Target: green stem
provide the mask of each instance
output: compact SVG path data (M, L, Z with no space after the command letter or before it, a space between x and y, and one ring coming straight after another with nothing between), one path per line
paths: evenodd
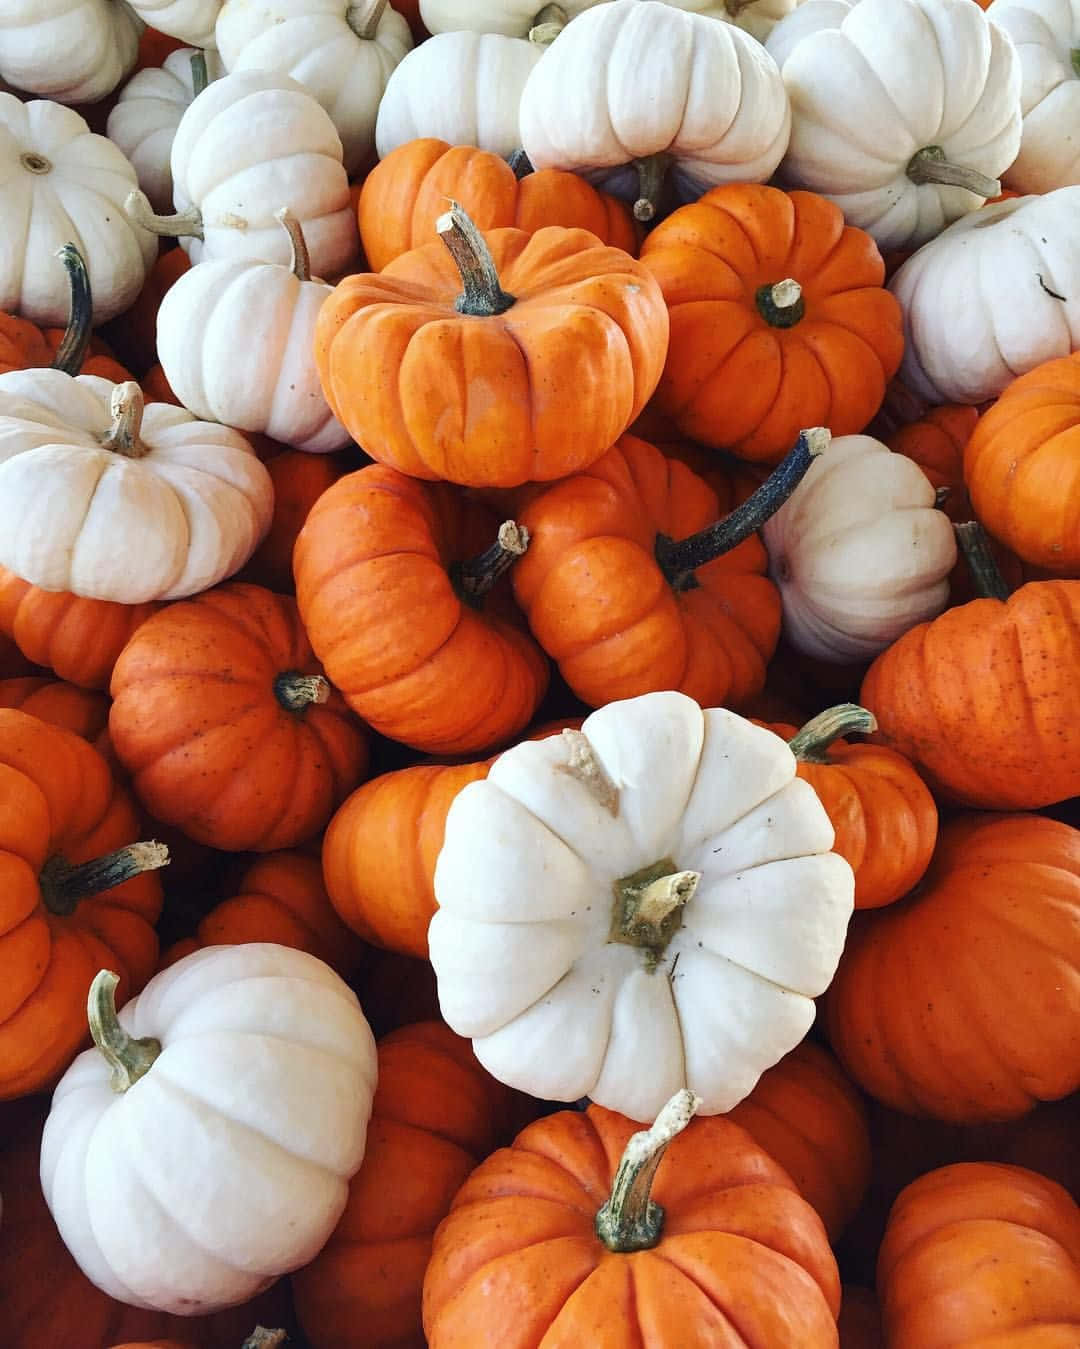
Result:
M1003 578L991 551L986 533L977 521L954 524L954 533L972 579L977 597L1003 600L1007 600L1012 592Z
M634 165L638 178L638 197L633 206L633 215L638 222L647 223L654 218L658 210L668 171L674 158L669 152L660 152L634 161Z
M70 290L70 316L63 338L50 367L72 376L77 376L82 369L90 342L92 323L92 295L85 261L74 243L67 243L55 254L62 262L67 272Z
M275 679L273 688L276 699L285 710L298 713L313 704L324 704L329 700L331 693L331 685L323 675L304 675L294 670L279 674Z
M39 873L39 886L45 906L50 913L59 916L71 915L81 899L107 891L140 874L167 866L170 860L167 846L155 841L134 843L84 863L72 864L59 855L49 858Z
M506 312L517 300L502 289L494 262L483 236L458 202L452 200L450 209L436 220L436 231L450 252L457 266L464 289L457 299L455 307L459 313L472 316L491 317Z
M519 181L534 172L534 168L523 148L516 148L507 157L507 161L517 180Z
M807 722L788 743L796 759L802 762L824 764L830 762L827 750L835 740L851 734L870 734L877 730L877 720L870 711L854 703L845 703L827 709Z
M204 236L202 216L197 207L193 206L184 211L165 216L156 214L145 194L133 189L126 198L124 205L125 214L133 223L149 232L165 237L194 237L201 240Z
M208 86L209 80L206 57L204 51L194 51L190 59L190 67L192 76L193 100L199 96Z
M115 990L119 982L118 974L108 970L101 970L95 977L89 989L87 1011L90 1031L95 1045L105 1058L112 1070L110 1085L117 1094L125 1092L147 1072L161 1052L161 1042L154 1038L135 1039L119 1024L115 1003Z
M990 178L976 170L952 163L945 158L943 147L932 145L920 149L909 161L906 172L910 180L917 184L930 183L958 187L984 198L997 197L1001 191L1000 181Z
M144 396L138 384L132 380L113 386L110 402L111 426L100 441L102 448L131 459L139 459L149 453L149 448L140 441L139 436L145 405Z
M496 541L480 555L454 568L454 579L457 589L465 601L475 607L479 607L483 599L514 562L527 551L530 539L528 530L509 519L500 526Z
M608 940L637 947L646 954L646 967L650 972L655 969L682 922L682 910L694 896L702 875L697 871L679 871L673 859L665 857L653 864L613 882L615 901Z
M787 278L771 285L764 285L756 291L755 302L759 313L770 326L783 329L793 327L804 317L805 307L800 284L793 279Z

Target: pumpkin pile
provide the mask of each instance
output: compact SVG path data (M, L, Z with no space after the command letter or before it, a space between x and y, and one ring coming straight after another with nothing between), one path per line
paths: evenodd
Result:
M0 1341L5 1349L581 1349L1076 1349L1080 1344L1080 197L1080 8L1042 0L0 0L0 747Z

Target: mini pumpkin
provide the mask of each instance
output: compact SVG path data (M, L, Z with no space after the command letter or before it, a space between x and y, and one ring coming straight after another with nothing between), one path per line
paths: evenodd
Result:
M937 503L951 521L961 523L972 519L972 509L964 481L963 468L964 449L979 419L978 409L967 404L946 404L931 408L916 420L905 424L887 438L888 448L908 457L918 464L938 494Z
M93 103L109 95L137 63L142 24L127 3L114 4L104 0L12 0L3 11L3 43L0 49L0 88L5 80L19 90L64 103Z
M101 743L108 721L108 700L103 694L90 691L64 681L37 676L0 679L0 707L18 708L39 719L73 732L105 752Z
M249 581L280 593L293 593L292 557L297 537L315 503L345 472L344 466L339 456L307 453L298 450L286 449L264 461L274 488L274 510L269 530L238 579Z

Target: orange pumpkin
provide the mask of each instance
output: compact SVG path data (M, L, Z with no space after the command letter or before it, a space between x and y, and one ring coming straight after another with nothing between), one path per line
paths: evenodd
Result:
M157 314L164 296L171 287L191 266L189 255L178 245L161 252L148 273L143 287L132 306L109 325L110 336L128 363L140 376L144 376L157 359Z
M978 409L969 405L951 404L932 408L917 420L906 424L889 436L886 442L893 451L903 454L917 463L933 486L940 491L947 489L940 506L952 521L961 523L972 519L972 510L963 477L963 460L964 448L979 419Z
M452 198L458 202L481 232L510 226L532 233L548 224L588 230L602 241L636 255L639 234L628 205L596 189L576 174L554 168L529 173L519 180L506 160L493 153L470 146L453 147L439 139L423 138L408 142L391 151L367 176L360 194L358 216L361 239L371 271L380 271L400 255L435 240L437 222Z
M418 749L449 754L485 750L512 736L529 722L547 686L548 662L524 630L498 578L529 540L518 531L503 536L508 546L493 542L500 532L495 517L445 484L427 485L380 465L371 465L338 481L315 503L297 540L294 557L297 600L315 652L351 707L382 734Z
M197 841L228 850L269 851L294 845L318 833L341 800L363 776L368 754L362 731L324 677L311 652L293 599L234 581L159 611L138 629L117 660L111 683L110 735L116 755L132 778L135 792L154 817L178 827Z
M0 1100L46 1088L66 1068L85 1040L85 1003L91 980L102 966L118 971L121 1002L137 992L154 971L158 943L153 927L161 909L161 881L150 869L163 864L158 849L129 847L140 837L136 814L126 794L116 786L105 760L80 737L18 710L0 709L0 1050Z
M265 461L274 487L274 511L269 531L241 573L241 578L281 593L293 593L292 556L297 536L315 502L345 471L339 457L287 449Z
M955 818L942 827L934 860L917 893L905 901L868 914L857 914L826 1002L830 1042L848 1071L875 1098L901 1111L959 1123L1005 1120L1026 1114L1040 1100L1057 1100L1080 1087L1080 832L1059 821L1031 815L970 815Z
M839 207L812 192L781 190L757 184L725 184L676 211L652 231L641 250L641 259L659 282L672 315L668 359L654 399L686 436L750 460L777 463L804 426L821 424L838 436L862 431L877 411L903 354L900 304L884 287L884 263L871 235L845 224Z
M92 743L96 743L105 731L108 719L109 702L104 694L83 689L67 682L38 676L0 680L0 707L19 709L42 720L66 729Z
M438 239L397 258L383 272L346 277L321 307L314 348L323 389L334 413L367 454L412 476L476 486L507 487L559 478L588 466L603 454L641 411L660 378L667 344L668 314L659 288L643 265L584 230L549 226L530 234L516 228L480 233L455 203L438 222Z
M959 1163L923 1175L900 1194L892 1210L878 1258L878 1285L887 1349L989 1349L994 1346L1034 1349L1072 1349L1080 1340L1080 1208L1060 1186L1024 1168L983 1163Z

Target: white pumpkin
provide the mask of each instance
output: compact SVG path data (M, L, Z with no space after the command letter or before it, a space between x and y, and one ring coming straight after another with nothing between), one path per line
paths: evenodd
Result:
M1076 135L1080 111L1080 0L994 0L986 15L1010 35L1018 53L1022 75L1021 99L1023 128L1019 154L1002 176L1006 185L1019 193L1044 193L1063 186L1080 183L1080 142Z
M167 56L160 68L146 68L137 72L122 89L116 104L109 114L106 128L108 136L123 152L135 169L139 186L157 211L170 212L173 204L171 149L181 117L195 97L192 59L201 57L205 60L208 79L217 79L225 72L220 59L214 51L201 52L193 48L180 48Z
M275 216L279 209L287 206L301 223L310 252L312 269L319 275L339 276L359 252L359 234L342 157L341 141L326 111L298 82L278 72L244 70L212 81L184 112L173 141L171 159L176 215L155 218L145 200L129 197L125 209L137 220L160 233L176 235L194 263L204 258L242 258L289 264L291 248Z
M318 311L333 287L311 277L301 230L287 213L282 213L284 227L292 232L294 259L292 267L247 260L206 260L185 272L165 294L157 316L157 351L165 377L179 401L196 416L241 430L260 433L300 450L322 452L337 450L349 442L349 434L334 417L324 397L314 357L315 328Z
M664 0L664 2L685 10L697 13L732 24L748 33L763 44L775 25L794 10L801 0L722 0L721 4L714 0Z
M932 404L951 402L977 404L998 396L1013 379L1049 359L1080 349L1080 249L1076 246L1080 185L1039 196L1016 198L986 206L960 220L909 258L888 283L903 309L905 346L899 377L903 384Z
M85 120L72 109L55 102L39 100L23 103L11 94L0 94L0 238L0 310L14 311L40 325L64 326L68 316L69 290L63 269L56 265L56 252L69 242L79 242L88 269L93 295L93 322L100 325L129 307L138 295L159 248L154 236L127 219L121 206L136 182L135 170L110 139L91 133Z
M645 221L655 212L656 176L671 172L679 196L686 201L723 182L768 180L784 153L790 128L790 110L778 68L759 43L737 28L651 0L615 0L584 12L551 43L529 77L521 98L521 143L533 166L575 170L635 203L635 213Z
M0 373L0 564L41 588L125 603L179 598L201 592L240 569L268 530L273 510L273 483L247 441L232 429L196 420L187 410L159 402L144 407L141 392L134 382L117 385L95 376L73 377L51 368Z
M143 24L125 0L0 0L0 78L15 89L63 103L92 103L104 98L117 87L136 63Z
M864 0L846 5L837 0L810 0L774 28L765 47L779 60L792 108L791 139L778 176L787 185L819 192L839 204L848 222L869 232L883 251L915 248L1000 190L999 176L1013 161L1021 143L1020 64L1011 40L969 0ZM802 39L792 43L784 31L795 24Z
M131 0L132 7L148 25L160 32L179 39L190 46L202 49L214 48L214 25L224 0Z
M438 138L450 144L475 146L504 157L522 145L518 111L525 82L544 50L542 45L517 38L461 31L434 35L408 54L391 75L379 107L376 128L376 148L380 159L407 142L422 137Z
M246 1301L288 1271L308 1263L325 1243L345 1206L349 1179L362 1163L377 1071L374 1039L354 993L325 963L305 952L266 942L204 948L163 970L116 1014L113 1001L116 976L103 971L90 988L90 1022L97 1046L79 1055L57 1085L42 1137L40 1167L42 1190L66 1246L86 1276L111 1297L130 1305L195 1316Z
M569 21L585 10L607 0L560 0L559 5L546 5L543 0L420 0L419 12L425 27L433 34L465 30L527 39L531 30L540 23Z
M948 605L948 577L958 555L951 521L935 505L935 490L917 464L868 435L833 437L828 454L817 458L788 500L762 527L771 576L781 592L784 632L795 649L817 659L840 663L870 660L917 623L935 617Z
M457 1033L471 1037L479 1059L496 1077L539 1098L568 1101L585 1097L637 1120L651 1118L674 1092L685 1086L703 1097L703 1113L727 1112L752 1089L759 1075L804 1037L814 1018L814 1000L831 982L854 903L852 869L831 848L834 830L813 788L796 777L796 760L782 739L724 709L704 710L680 692L658 692L608 705L587 717L580 731L519 745L499 756L486 780L466 786L452 802L435 871L436 912L428 930L442 1016Z
M215 32L219 50L229 72L254 69L280 71L293 77L316 97L333 121L342 140L345 166L350 176L358 172L374 150L376 115L390 75L414 45L407 21L384 0L366 0L362 3L334 0L227 0L218 18Z

